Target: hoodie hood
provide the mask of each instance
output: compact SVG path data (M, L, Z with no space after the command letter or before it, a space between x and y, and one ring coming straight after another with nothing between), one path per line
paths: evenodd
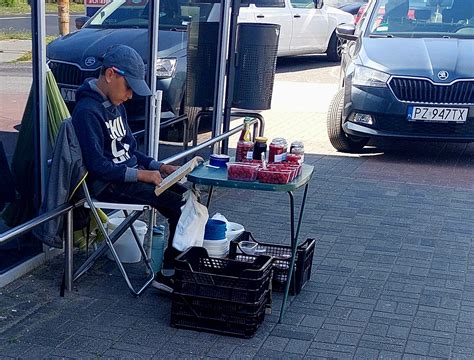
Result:
M78 101L82 98L84 98L88 97L93 99L99 102L100 103L102 103L108 100L102 92L98 89L96 84L97 80L98 79L90 78L85 81L76 92L76 101Z
M474 66L472 60L474 57L474 48L472 39L419 38L364 38L364 44L359 55L362 65L386 72L392 75L424 77L429 78L436 82L442 82L449 83L456 79L474 78ZM446 80L442 81L438 78L439 71L447 71L449 75Z

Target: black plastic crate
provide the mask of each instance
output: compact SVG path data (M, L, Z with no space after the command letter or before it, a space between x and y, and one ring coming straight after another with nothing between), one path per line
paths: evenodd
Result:
M222 334L249 338L253 336L264 319L266 306L269 296L269 291L267 291L261 301L254 303L240 303L201 297L190 296L174 293L171 312L171 326L181 328L218 333Z
M192 247L176 259L175 274L175 290L179 293L192 296L202 296L216 299L220 299L241 302L256 302L261 300L265 292L269 287L272 268L272 258L269 256L262 256L256 257L249 262L244 262L226 259L208 257L207 250L199 247Z
M253 241L259 244L257 247L257 252L260 251L266 255L273 256L273 270L272 291L284 292L288 276L288 271L291 259L291 247L287 246L257 242L250 232L244 232L230 243L229 258L244 262L250 261L254 261L255 256L245 254L239 247L239 243L243 241ZM315 239L310 238L298 246L297 250L295 263L294 276L290 284L290 294L293 295L299 294L306 282L310 279L315 246Z

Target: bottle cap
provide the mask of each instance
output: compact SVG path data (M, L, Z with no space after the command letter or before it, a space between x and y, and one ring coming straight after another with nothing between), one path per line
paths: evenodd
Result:
M268 139L265 137L256 137L255 140L257 142L264 142L266 143Z

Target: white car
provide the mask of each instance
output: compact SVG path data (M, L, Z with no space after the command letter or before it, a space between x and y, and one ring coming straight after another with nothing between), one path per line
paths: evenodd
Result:
M353 15L338 9L324 5L323 0L242 0L238 18L239 22L280 24L280 29L278 57L307 54L327 54L330 61L341 61L341 42L335 34L336 26L345 23L354 23ZM220 4L214 4L209 13L207 21L219 21ZM171 0L165 3L171 3L175 2L177 7L186 8L188 0ZM86 10L87 14L93 14L97 8L86 4ZM105 4L109 0L100 0L100 4ZM148 1L137 1L141 4Z
M352 15L341 10L324 5L322 0L252 0L246 5L241 5L238 22L272 23L281 25L278 52L278 56L286 56L306 54L320 54L327 53L329 60L334 61L341 61L341 44L335 33L336 26L343 23L353 23L354 19Z

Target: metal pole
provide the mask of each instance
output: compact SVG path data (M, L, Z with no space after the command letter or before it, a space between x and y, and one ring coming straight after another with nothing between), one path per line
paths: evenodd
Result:
M158 160L159 144L159 139L161 115L161 109L162 91L156 91L157 84L156 75L156 63L158 50L159 24L159 16L160 0L155 0L149 2L151 16L148 29L150 48L147 64L148 64L147 78L151 91L155 95L147 99L147 106L146 119L150 120L145 122L145 144L148 150L148 155ZM156 220L156 211L153 209L148 211L147 216L148 230L144 245L144 250L149 258L151 253L153 230Z
M223 114L223 110L225 94L226 70L227 55L228 49L228 40L230 20L230 0L221 0L221 11L219 33L218 41L219 45L217 53L217 60L218 62L216 72L216 82L214 98L213 127L213 137L219 136L222 132ZM219 152L219 146L213 146L213 152Z
M32 59L33 81L32 87L33 97L33 116L34 122L36 150L38 155L37 160L37 165L39 168L38 198L37 196L38 208L45 192L47 177L47 150L48 146L47 139L47 114L46 91L46 48L45 39L46 35L45 26L45 1L32 1L32 14L31 18L32 40Z
M147 62L147 72L146 77L152 93L155 94L157 85L156 76L156 61L158 50L159 17L160 0L149 1L151 18L150 19L148 28L148 32L150 47ZM153 156L154 143L153 145L150 140L154 135L154 129L150 127L152 116L154 119L154 127L160 127L160 117L156 117L155 103L156 105L155 97L149 97L147 100L145 119L145 148L148 149L148 155ZM158 141L158 139L154 140L152 141Z
M66 227L65 250L65 289L68 291L72 291L73 277L73 209L68 211L66 218Z
M223 117L223 133L227 132L230 128L230 124L234 87L235 68L236 48L236 42L237 24L241 0L231 0L231 7L229 39L228 47L229 49L227 65L227 78L225 94L225 99ZM225 139L222 143L221 149L223 154L228 154L228 139Z

